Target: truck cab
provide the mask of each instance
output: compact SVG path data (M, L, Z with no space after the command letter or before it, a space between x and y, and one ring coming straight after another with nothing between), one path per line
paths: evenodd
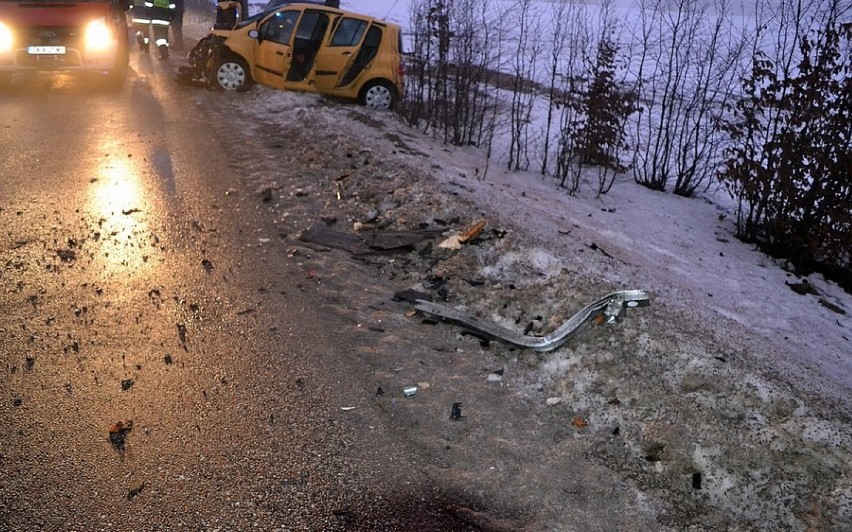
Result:
M126 16L127 0L0 0L0 82L8 82L14 73L37 71L77 71L101 74L116 82L121 82L125 77L129 60L128 32Z

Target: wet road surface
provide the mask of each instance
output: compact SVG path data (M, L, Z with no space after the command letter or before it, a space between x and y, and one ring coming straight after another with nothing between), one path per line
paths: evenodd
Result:
M329 333L341 318L324 314L303 286L305 275L287 256L267 218L238 198L239 178L230 160L240 142L212 134L205 92L181 88L171 82L175 65L133 55L133 71L120 91L65 75L19 78L0 95L0 264L0 530L472 530L447 511L445 498L418 471L417 458L404 450L372 414L341 409L366 393L357 364Z

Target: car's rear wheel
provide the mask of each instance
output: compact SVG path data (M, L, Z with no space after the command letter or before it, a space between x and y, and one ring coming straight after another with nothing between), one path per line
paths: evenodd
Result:
M216 81L219 87L225 90L234 91L241 91L249 89L252 82L248 67L244 60L234 55L226 55L219 63L216 69Z
M373 109L384 110L392 109L396 102L396 93L389 83L382 81L376 81L368 84L363 88L359 99L362 104Z

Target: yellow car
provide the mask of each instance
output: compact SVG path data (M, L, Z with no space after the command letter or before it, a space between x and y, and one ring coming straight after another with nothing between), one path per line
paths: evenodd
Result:
M195 46L189 57L191 68L182 68L178 81L203 81L225 90L246 90L255 82L280 89L313 92L355 100L371 108L390 109L395 105L402 93L403 73L400 26L390 22L317 4L289 4L265 11L236 24L232 29L215 29Z

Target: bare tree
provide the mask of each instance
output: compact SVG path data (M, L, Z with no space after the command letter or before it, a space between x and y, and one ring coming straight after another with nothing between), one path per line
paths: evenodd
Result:
M529 149L529 137L532 111L536 92L537 60L543 49L542 39L540 38L541 14L534 6L535 0L518 0L515 6L514 14L517 25L516 31L517 43L515 50L514 65L511 92L510 117L510 138L507 167L514 170L527 170L530 164Z
M641 15L636 34L641 47L636 64L636 81L640 107L633 124L633 172L635 181L656 190L665 190L673 180L675 193L686 196L692 195L699 187L709 185L710 179L722 161L722 143L725 137L720 132L718 110L733 97L736 69L741 63L743 40L730 18L731 0L642 0Z
M412 52L408 60L408 81L401 113L409 123L428 131L432 130L443 136L444 141L456 145L481 145L484 140L493 138L494 116L493 107L497 105L495 93L489 89L496 75L495 62L499 61L502 37L499 23L495 24L490 19L492 13L490 0L419 0L411 4L412 28Z

